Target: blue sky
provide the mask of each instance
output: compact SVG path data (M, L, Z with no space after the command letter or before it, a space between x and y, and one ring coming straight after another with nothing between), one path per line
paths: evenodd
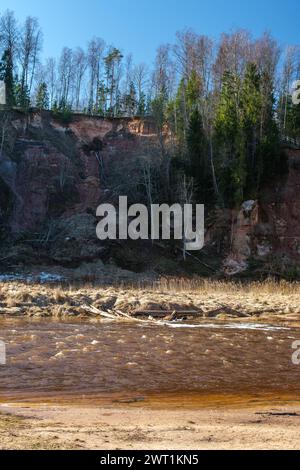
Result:
M175 32L188 27L199 33L208 35L217 39L222 31L229 31L238 27L248 28L256 37L266 30L270 30L281 45L300 43L299 25L300 9L299 0L164 0L87 0L83 1L73 0L1 0L0 7L1 12L8 8L14 10L21 21L28 15L38 17L44 33L44 56L58 56L62 46L75 47L79 45L84 47L90 38L94 36L100 36L109 44L113 44L122 49L124 53L133 53L135 62L146 62L151 64L155 55L155 51L159 44L174 42Z

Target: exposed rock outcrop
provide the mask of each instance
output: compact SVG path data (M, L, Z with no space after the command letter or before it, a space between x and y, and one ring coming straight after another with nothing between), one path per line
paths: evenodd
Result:
M47 112L26 115L19 112L12 112L5 130L5 143L0 159L0 242L6 232L8 244L12 240L20 240L7 251L14 264L21 262L25 267L32 259L36 263L55 263L65 268L80 269L80 264L99 263L107 262L111 267L115 262L119 269L141 272L151 257L158 273L168 274L170 264L174 273L180 270L181 254L171 247L172 259L168 262L168 254L158 251L150 257L145 246L125 249L123 245L115 246L113 256L109 244L102 244L96 237L96 208L102 202L114 202L120 194L135 193L140 183L137 179L137 170L149 159L156 159L159 154L159 145L152 120L126 119L103 119L75 114L67 123ZM300 204L299 200L300 180L300 151L289 150L289 174L264 187L258 200L245 201L239 211L220 209L213 216L214 221L207 220L205 262L199 263L191 257L188 261L192 272L202 273L202 268L209 275L222 271L228 275L238 275L249 271L271 273L294 271L294 275L300 274ZM154 253L155 247L150 246Z
M251 263L262 264L264 272L272 274L285 274L292 277L300 276L300 205L299 201L300 179L300 152L296 150L289 150L289 171L285 178L279 179L268 185L263 190L259 201L246 201L242 206L239 212L232 215L232 233L229 254L224 263L224 272L229 275L235 275L248 270Z

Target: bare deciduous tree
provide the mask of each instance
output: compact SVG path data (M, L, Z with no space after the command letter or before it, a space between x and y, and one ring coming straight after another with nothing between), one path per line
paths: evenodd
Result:
M57 89L56 91L57 83L57 66L55 58L48 58L46 62L45 71L45 82L46 82L49 94L49 100L50 110L53 106L54 102L57 97Z
M59 76L59 98L60 102L64 102L65 104L69 103L69 99L71 98L71 93L73 74L74 69L73 66L73 51L69 48L65 47L62 51L58 68Z
M0 19L0 45L2 50L6 50L10 52L11 57L14 57L18 49L19 45L19 32L17 22L13 11L7 10Z
M102 64L103 56L106 46L105 42L100 38L95 38L91 40L88 46L87 62L88 64L90 78L89 89L89 102L88 107L90 112L93 112L94 106L98 108L97 98L98 94L97 93L101 78L101 68Z
M77 48L74 54L74 63L73 61L74 69L74 82L75 102L75 106L77 110L79 109L81 94L82 86L86 69L87 69L87 58L85 53L81 48Z
M135 85L137 91L138 101L140 102L145 89L146 89L148 82L149 73L148 66L144 63L140 63L134 67L132 76L134 85Z
M23 27L21 32L19 52L19 58L21 69L21 90L31 92L35 73L38 60L38 56L41 50L42 42L42 34L40 29L39 24L37 19L29 16L26 19Z

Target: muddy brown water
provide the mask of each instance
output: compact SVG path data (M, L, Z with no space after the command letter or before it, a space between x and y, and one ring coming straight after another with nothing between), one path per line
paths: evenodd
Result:
M33 402L70 403L108 402L119 403L161 402L202 405L209 397L215 397L216 402L227 396L238 404L244 396L246 402L272 399L276 401L300 401L300 367L292 364L292 343L300 338L300 329L294 328L283 329L270 326L204 324L195 326L171 325L154 326L149 324L65 322L43 321L31 321L2 319L0 323L0 339L6 343L7 353L7 364L0 367L0 400L1 404Z

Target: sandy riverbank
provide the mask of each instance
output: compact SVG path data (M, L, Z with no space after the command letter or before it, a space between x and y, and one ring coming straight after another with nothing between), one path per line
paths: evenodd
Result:
M300 405L271 405L231 409L226 407L205 409L149 409L141 407L133 408L86 406L37 406L6 408L0 415L0 449L57 449L134 450L178 450L251 449L300 449L299 425L300 421Z

